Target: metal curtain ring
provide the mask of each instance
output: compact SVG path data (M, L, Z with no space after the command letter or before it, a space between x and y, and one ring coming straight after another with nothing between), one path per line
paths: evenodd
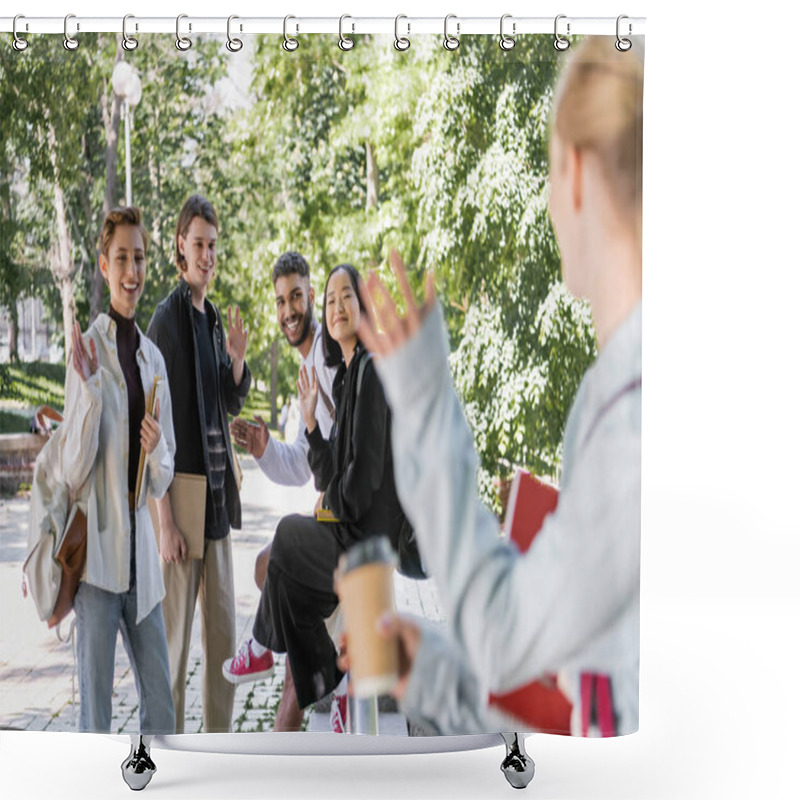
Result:
M616 49L621 52L626 52L631 49L632 43L630 39L621 37L620 32L620 24L623 19L630 19L625 15L621 15L617 18L616 29L616 36L617 40L615 44ZM632 31L632 27L630 23L628 25L628 34L630 35Z
M343 28L344 20L353 18L349 15L345 14L340 17L339 22L339 39L338 46L343 51L349 51L353 49L355 43L354 40L343 35Z
M460 42L458 38L449 36L448 28L449 20L458 17L454 14L449 14L445 17L444 24L444 34L443 47L449 51L454 51L458 49ZM456 32L460 33L460 23L457 22L456 28Z
M558 29L559 21L567 18L565 14L560 14L555 17L554 30L554 48L559 51L564 51L568 49L570 45L569 40L561 36ZM567 22L567 35L569 35L571 26L569 22Z
M178 50L182 51L186 51L191 48L192 42L190 38L181 35L180 28L181 20L188 18L188 14L179 14L176 19L176 38L175 45ZM191 23L189 29L191 32Z
M283 30L284 40L282 44L283 48L286 52L293 52L297 50L299 46L299 41L295 38L288 36L287 28L289 19L290 21L296 18L293 16L289 15L284 18Z
M17 29L18 20L25 19L24 15L18 14L13 19L13 24L12 28L13 38L12 47L18 52L22 52L26 50L29 44L29 41L19 36ZM26 25L26 31L27 29L27 23Z
M402 52L408 50L410 46L410 40L406 37L400 37L399 32L399 21L402 19L407 19L407 15L398 15L395 19L395 38L394 45L395 49ZM410 26L407 22L407 32L410 33Z
M239 52L243 46L243 41L238 38L232 38L231 33L231 25L232 21L240 18L235 15L228 16L227 25L227 37L226 48L231 52ZM241 25L240 30L241 32Z
M127 51L131 51L137 48L139 43L137 39L130 36L127 32L127 21L134 18L133 14L128 14L123 17L122 30L122 47ZM138 23L135 28L138 30Z
M76 14L66 14L64 21L64 40L63 44L65 49L69 51L74 51L78 48L79 44L77 39L69 35L68 28L69 20L76 18ZM79 31L79 26L75 29Z
M504 30L504 24L506 19L512 18L512 14L505 14L501 16L500 23L500 39L499 44L500 48L506 51L513 49L515 46L515 39L510 36L506 36ZM512 24L512 33L516 33L516 25L514 21Z

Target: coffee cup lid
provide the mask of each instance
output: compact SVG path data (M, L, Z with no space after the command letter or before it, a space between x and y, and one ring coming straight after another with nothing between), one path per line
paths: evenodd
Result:
M384 535L370 537L354 545L347 550L342 559L342 572L346 573L366 564L377 563L386 563L397 566L397 557L388 538Z

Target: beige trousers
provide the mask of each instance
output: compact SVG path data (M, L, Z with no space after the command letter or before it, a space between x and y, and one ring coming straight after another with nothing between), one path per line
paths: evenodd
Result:
M203 732L213 733L230 732L233 712L235 686L227 681L222 674L222 665L225 660L235 654L236 638L235 602L230 534L221 540L205 540L204 559L191 559L175 564L162 563L162 571L167 592L162 604L168 648L171 686L176 718L176 734L184 733L186 702L187 668L192 627L196 602L199 596L202 619L202 638L204 658L203 699Z

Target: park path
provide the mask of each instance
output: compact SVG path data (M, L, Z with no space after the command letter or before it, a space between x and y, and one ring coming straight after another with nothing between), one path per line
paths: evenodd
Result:
M73 662L72 643L63 642L38 619L32 599L22 597L21 577L27 542L28 500L20 497L0 501L0 728L60 731L77 731L77 678L73 689ZM272 538L279 519L286 514L311 510L317 495L311 483L303 487L278 487L262 474L250 456L241 459L244 476L242 488L242 531L232 531L236 609L237 643L249 638L260 594L252 578L256 553ZM254 732L271 731L283 684L285 659L279 655L274 673L266 680L237 687L233 719L233 731ZM138 725L138 704L133 676L120 638L116 648L112 733L133 731ZM202 654L200 614L198 609L193 625L187 683L185 732L202 732ZM410 581L396 576L396 599L398 610L439 620L443 618L432 581ZM67 634L72 614L62 625L62 635Z

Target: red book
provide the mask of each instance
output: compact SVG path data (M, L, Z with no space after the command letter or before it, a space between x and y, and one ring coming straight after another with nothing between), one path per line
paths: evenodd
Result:
M539 731L569 735L572 705L557 687L555 676L548 675L502 695L490 694L489 702ZM519 470L515 475L510 492L505 521L505 529L509 538L523 554L527 551L549 513L555 510L558 502L558 489L523 470Z
M510 492L505 521L505 529L510 540L516 544L520 552L526 552L540 529L547 515L554 511L558 502L558 490L553 486L544 482L527 471L521 469L515 474Z

